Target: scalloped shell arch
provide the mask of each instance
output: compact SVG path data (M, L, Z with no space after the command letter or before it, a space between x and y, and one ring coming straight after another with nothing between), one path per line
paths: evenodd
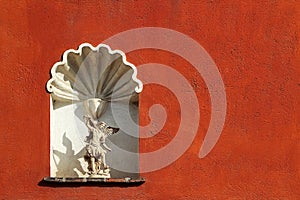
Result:
M53 100L70 103L84 101L91 99L99 99L105 101L117 101L123 98L134 95L141 92L143 87L142 82L137 79L137 71L134 65L126 61L126 56L122 51L118 50L112 51L108 45L102 44L95 47L87 43L85 43L79 46L78 50L70 49L64 52L62 61L55 63L51 70L51 74L52 78L47 82L47 90L51 93Z

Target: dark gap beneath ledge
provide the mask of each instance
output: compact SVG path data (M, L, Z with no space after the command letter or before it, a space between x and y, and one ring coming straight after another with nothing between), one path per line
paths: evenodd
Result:
M110 187L134 187L142 185L145 181L145 179L143 178L134 179L126 178L119 179L107 178L64 178L50 177L46 177L38 183L39 186L46 187L78 187L89 186Z

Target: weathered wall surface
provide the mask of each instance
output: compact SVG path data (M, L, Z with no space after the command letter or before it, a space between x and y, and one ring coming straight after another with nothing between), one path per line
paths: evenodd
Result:
M257 3L208 1L73 1L8 1L2 0L0 8L1 71L0 76L0 152L0 199L7 199L104 199L300 199L300 171L299 82L299 3L291 1L257 1ZM78 188L55 188L38 186L38 182L45 176L49 175L49 96L45 90L45 85L50 76L49 71L54 62L58 61L62 53L69 48L77 48L80 43L87 42L95 45L113 35L126 30L146 26L154 26L172 29L188 35L201 44L216 62L226 87L228 107L225 127L217 144L211 153L203 159L198 159L198 153L209 124L211 108L209 95L203 79L189 63L178 56L165 51L149 50L134 51L128 54L128 60L136 65L151 62L163 63L177 70L187 78L193 87L199 100L201 116L200 127L193 143L181 158L169 166L158 171L142 174L148 181L139 187L121 188L82 187ZM157 103L164 105L168 113L168 120L163 130L153 138L140 140L140 152L146 152L159 149L172 140L178 128L179 118L179 104L170 91L158 85L146 85L140 99L140 120L142 125L149 123L148 110L152 104Z

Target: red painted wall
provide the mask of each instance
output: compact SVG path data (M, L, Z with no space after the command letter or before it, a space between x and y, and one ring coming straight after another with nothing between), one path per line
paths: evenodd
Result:
M0 149L1 153L0 172L0 199L88 199L166 199L300 199L300 157L299 52L299 3L295 1L257 1L257 3L216 1L80 1L73 0L63 1L8 1L2 0L0 8L0 39L1 43L0 104ZM213 58L219 69L225 84L227 96L227 114L225 126L219 141L211 153L203 159L198 159L198 152L210 121L210 98L204 81L191 65L180 57L164 51L148 50L135 51L128 54L128 60L137 65L150 62L163 63L176 69L189 80L197 95L200 106L201 118L197 135L192 145L182 157L169 166L158 171L142 174L148 181L139 187L121 188L82 187L78 188L55 188L38 186L38 182L45 176L49 175L49 96L45 90L45 83L50 78L49 71L55 61L59 61L62 53L69 48L77 48L80 43L87 42L95 45L113 35L126 30L146 26L154 26L172 29L188 35L201 44ZM178 114L179 104L167 89L157 85L146 85L141 96L141 125L149 123L148 110L153 103L162 103L169 113L168 121L161 133L150 139L142 139L140 144L141 152L153 151L160 148L172 140L178 128L179 119ZM171 95L160 95L164 92Z

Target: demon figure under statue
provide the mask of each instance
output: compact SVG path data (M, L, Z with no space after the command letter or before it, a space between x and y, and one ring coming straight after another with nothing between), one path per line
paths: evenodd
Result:
M96 123L92 121L92 119L89 115L85 115L87 116L84 116L84 121L87 127L88 127L89 135L86 137L85 142L87 143L86 148L86 152L85 159L88 163L88 174L92 176L98 176L108 178L110 178L109 170L109 166L106 164L105 155L107 152L112 150L106 145L105 140L107 137L119 131L119 130L120 129L107 126L105 122L100 122Z

